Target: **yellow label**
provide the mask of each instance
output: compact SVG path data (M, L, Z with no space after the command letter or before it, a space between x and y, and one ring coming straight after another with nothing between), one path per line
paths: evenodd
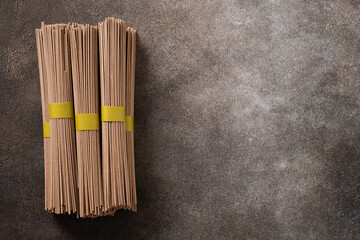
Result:
M71 102L62 102L60 103L50 103L49 106L49 115L50 119L63 118L73 118L74 115L73 110L73 103Z
M76 131L89 130L98 130L100 129L100 125L99 122L100 122L99 118L99 114L75 114L75 121Z
M126 131L134 131L134 116L126 116Z
M50 122L43 122L43 137L45 138L49 138L50 136Z
M101 121L105 122L108 121L117 121L124 122L125 120L125 107L123 106L102 106L101 109Z

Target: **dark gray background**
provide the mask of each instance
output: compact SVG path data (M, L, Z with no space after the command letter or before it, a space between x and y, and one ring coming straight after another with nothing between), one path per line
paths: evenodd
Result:
M360 1L283 0L201 1L118 1L106 0L81 1L1 0L0 5L0 78L1 109L0 128L1 135L0 188L0 239L116 239L360 239L360 144ZM119 17L138 31L137 45L135 116L136 171L138 196L138 213L120 211L113 217L105 217L93 220L79 220L72 216L55 216L44 211L43 145L40 92L34 29L40 27L41 20L49 23L74 22L96 24L107 16Z

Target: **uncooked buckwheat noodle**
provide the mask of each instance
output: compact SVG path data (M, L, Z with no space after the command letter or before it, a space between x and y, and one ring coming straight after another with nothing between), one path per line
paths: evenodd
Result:
M78 171L79 203L79 217L94 217L103 215L103 193L102 186L100 138L99 117L99 89L98 66L98 35L97 26L82 25L72 24L70 31L70 38L74 99L74 103L76 123L76 143L77 149ZM94 124L81 129L81 116L91 118L85 123Z
M111 18L107 18L105 22L99 23L99 50L101 101L101 106L116 106L125 107L125 93L126 71L126 25L124 21ZM120 121L102 121L102 168L103 176L104 206L106 211L119 208L130 209L130 194L129 196L130 187L126 148L126 129L125 120Z
M128 27L127 30L127 69L126 92L126 111L127 121L131 122L127 123L127 130L126 134L127 142L127 155L129 171L130 191L130 202L129 206L131 210L136 211L137 209L136 185L135 176L135 169L134 146L134 133L133 128L134 105L135 71L135 63L136 41L136 30Z
M50 139L47 133L47 137L45 132L49 133L49 126L49 118L48 95L48 89L47 76L45 64L44 48L43 41L43 35L41 29L36 29L36 40L38 57L39 73L41 93L42 110L42 114L44 135L44 165L45 187L45 210L52 211L53 207L50 200L51 192L51 183L50 164L49 159L50 161Z
M50 131L51 135L50 142L50 160L51 182L52 193L50 205L54 213L73 213L77 212L78 199L77 186L77 173L76 158L74 121L73 117L61 118L52 118L50 113ZM64 24L46 25L42 24L41 30L44 38L45 64L47 72L49 104L58 103L69 103L71 107L73 101L72 82L70 64L69 31L69 25ZM74 111L68 107L68 111Z

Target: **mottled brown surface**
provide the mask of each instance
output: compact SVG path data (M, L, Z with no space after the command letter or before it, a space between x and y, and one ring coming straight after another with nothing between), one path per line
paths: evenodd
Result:
M213 1L81 1L1 0L0 5L0 95L1 99L0 114L0 239L235 239L360 239L360 1L283 0ZM121 18L138 31L136 78L135 120L136 168L138 192L138 213L120 211L113 217L106 217L93 220L78 220L71 216L55 216L44 211L44 189L42 127L39 84L35 40L35 30L41 23L74 22L96 24L107 16Z

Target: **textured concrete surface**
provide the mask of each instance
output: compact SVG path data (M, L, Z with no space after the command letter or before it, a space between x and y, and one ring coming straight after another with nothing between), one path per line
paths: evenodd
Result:
M340 0L327 1L315 0L166 1L81 1L1 0L0 5L0 75L1 113L0 122L1 142L0 181L0 239L259 239L360 239L360 1ZM136 168L138 192L138 213L120 211L113 217L106 217L94 220L78 220L71 216L55 216L44 212L43 150L40 93L34 31L41 23L74 22L96 24L107 16L121 18L138 31L137 48L135 120Z

